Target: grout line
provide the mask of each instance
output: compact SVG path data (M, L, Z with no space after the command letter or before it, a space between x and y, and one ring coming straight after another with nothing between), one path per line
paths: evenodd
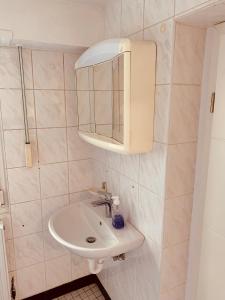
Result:
M37 199L34 199L26 201L17 202L10 205L12 207L17 206L21 204L25 204L27 203L41 201L51 199L62 197L68 196L68 200L70 195L71 196L75 194L86 193L90 192L88 191L90 190L81 190L79 191L78 191L67 193L55 195L51 196L41 197ZM76 202L72 202L70 203L74 203ZM70 202L69 200L68 203Z
M120 171L116 170L118 169L111 168L109 165L108 168L106 163L101 161L94 158L93 157L93 161L97 162L102 165L105 165L107 169L117 172L119 175L124 177L128 179L129 179L129 181L133 182L138 186L140 186L146 189L153 194L158 197L162 197L162 195L160 195L154 192L150 189L148 189L150 188L145 186L141 184L140 183L140 182L133 179L128 176Z
M87 161L93 158L91 156L89 157L76 159L75 161L75 159L63 161L53 162L39 163L39 166L38 164L34 166L34 168L39 169L42 167L55 165L71 163L72 162ZM20 169L24 169L27 167L25 166L20 166L16 167L10 167L6 169L8 170Z
M42 130L55 129L64 129L68 128L65 126L61 126L63 127L38 127L40 128L32 127L28 129L31 130L40 130L44 129ZM22 128L7 128L2 130L6 131L24 131L24 129ZM74 126L67 126L70 128L78 128L78 126L76 125ZM82 124L85 125L87 124Z
M193 189L192 191L182 194L176 196L168 197L165 196L165 201L170 200L181 198L187 196L193 196L194 192L194 190Z
M184 239L184 240L167 246L162 245L162 251L169 249L174 248L183 244L189 244L190 238L191 237Z
M145 20L145 8L146 0L143 0L143 17L142 32L143 32L142 35L143 35L142 37L144 40L144 34Z
M64 89L57 89L51 88L52 89L42 88L25 88L25 91L62 91L60 92L64 91L64 90ZM0 87L0 90L4 90L8 91L6 90L20 91L21 89L17 87ZM69 92L74 92L77 90L75 89L66 89L65 88L65 91ZM85 90L79 90L82 91L87 91ZM103 90L98 90L101 91L105 91Z
M66 134L66 145L67 161L67 191L69 194L70 188L70 183L69 185L70 180L69 172L69 147L68 130L67 123L68 125L67 114L67 106L66 93L65 88L66 84L65 80L65 56L63 52L63 76L64 80L63 85L64 83L64 104L65 116L65 120L66 128L65 126Z
M162 24L163 23L167 22L172 21L174 22L174 18L173 16L171 17L172 16L168 17L155 23L150 25L150 26L145 27L143 30L144 31L151 29L154 27L156 27Z
M122 15L123 7L123 1L125 0L120 0L120 30L119 35L121 38L122 34L122 19L123 13Z
M217 3L211 3L211 0L208 0L208 1L201 3L191 7L179 12L176 15L176 7L175 10L175 18L180 18L188 16L192 15L190 13L194 12L200 9L206 9L214 6L217 5L223 4L223 2L221 1Z

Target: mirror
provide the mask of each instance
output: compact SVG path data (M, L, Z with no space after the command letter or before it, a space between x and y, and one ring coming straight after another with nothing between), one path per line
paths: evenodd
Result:
M105 137L111 138L120 143L123 144L124 140L124 67L124 54L121 54L110 60L90 66L78 68L75 73L76 77L77 102L78 108L78 121L79 131L101 135Z

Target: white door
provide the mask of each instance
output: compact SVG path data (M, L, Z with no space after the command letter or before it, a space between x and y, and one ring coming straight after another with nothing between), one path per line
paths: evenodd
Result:
M215 109L213 119L210 153L208 175L206 193L204 217L203 222L202 243L200 259L200 268L199 272L197 293L196 300L225 300L225 23L216 26L220 33L220 41L217 74Z

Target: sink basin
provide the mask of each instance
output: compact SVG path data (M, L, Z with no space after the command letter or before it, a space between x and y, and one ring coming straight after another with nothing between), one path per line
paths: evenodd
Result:
M144 240L144 236L133 227L132 225L127 222L125 228L118 230L113 228L111 218L105 218L105 209L103 206L99 207L94 207L90 204L93 199L88 199L88 200L76 203L70 206L61 209L50 217L48 225L50 233L59 243L68 248L76 254L87 259L88 259L91 273L97 273L102 269L104 261L107 258L114 257L132 250L140 246Z

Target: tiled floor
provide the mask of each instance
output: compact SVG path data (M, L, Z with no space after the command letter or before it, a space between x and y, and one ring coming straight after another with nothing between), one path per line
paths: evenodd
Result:
M80 289L64 295L54 299L55 300L94 300L105 300L105 299L101 292L96 284L92 284L90 285Z

